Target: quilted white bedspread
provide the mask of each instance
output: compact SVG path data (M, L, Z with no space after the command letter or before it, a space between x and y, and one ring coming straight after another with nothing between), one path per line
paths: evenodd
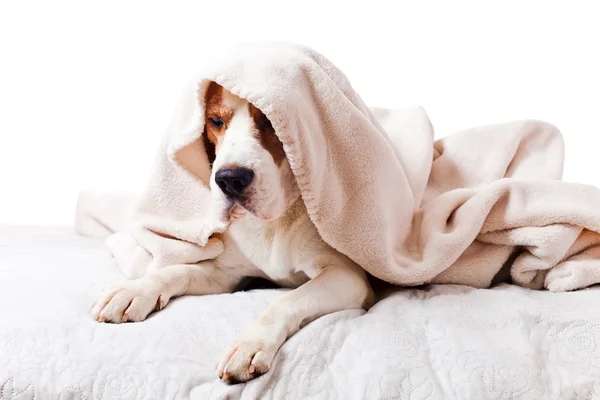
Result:
M214 369L217 353L238 335L280 291L252 291L227 295L180 298L142 323L115 325L96 323L90 316L90 305L99 290L122 276L99 240L75 236L69 229L0 227L0 399L13 399L321 399L600 399L600 291L594 288L573 293L556 294L532 291L505 285L488 291L456 286L434 286L419 290L399 290L388 295L367 313L357 310L335 313L309 324L284 345L269 373L245 385L228 386L218 381Z

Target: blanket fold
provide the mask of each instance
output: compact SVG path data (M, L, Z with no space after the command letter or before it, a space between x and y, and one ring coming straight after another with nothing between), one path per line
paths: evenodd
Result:
M489 287L494 277L508 261L512 280L522 286L560 291L576 289L599 282L600 230L600 191L594 187L560 181L563 165L563 140L557 128L541 121L521 121L471 129L434 141L433 129L424 109L391 110L367 107L340 70L315 50L289 43L260 42L233 47L219 56L187 87L160 149L153 177L130 214L129 222L106 240L122 270L130 277L139 276L148 269L178 263L193 263L216 257L222 250L222 243L211 234L227 229L215 216L207 183L212 175L203 142L204 95L208 82L213 81L254 104L268 117L283 145L310 217L324 240L378 278L399 285L417 285L430 282L463 284L478 287ZM84 208L79 215L94 214Z

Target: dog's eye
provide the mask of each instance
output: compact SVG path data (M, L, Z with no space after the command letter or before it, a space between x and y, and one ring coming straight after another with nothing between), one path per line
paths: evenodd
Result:
M210 121L213 126L217 128L221 128L224 124L223 120L220 118L210 118Z

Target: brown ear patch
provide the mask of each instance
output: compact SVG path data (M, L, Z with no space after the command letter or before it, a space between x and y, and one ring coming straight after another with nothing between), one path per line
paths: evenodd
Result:
M210 82L205 93L205 118L202 139L209 163L211 167L211 169L216 157L216 145L218 141L213 130L209 126L209 119L208 114L209 108L213 108L222 101L222 87L214 82Z
M205 130L204 132L208 140L217 148L233 116L234 111L224 103L223 87L214 82L210 82L206 92L205 103Z
M282 161L286 158L282 143L276 135L271 123L264 113L250 103L248 103L250 113L252 117L258 133L258 138L261 144L272 156L277 166L281 166Z
M209 140L206 126L205 124L203 135L202 133L202 138L204 146L211 169L212 167L216 157L216 148L214 143L210 140Z

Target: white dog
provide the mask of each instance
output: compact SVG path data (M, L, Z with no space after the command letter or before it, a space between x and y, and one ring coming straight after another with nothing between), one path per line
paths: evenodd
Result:
M200 295L232 292L244 277L263 277L287 288L295 288L273 301L247 331L225 351L217 365L217 374L227 383L244 382L268 371L276 353L286 340L306 324L326 314L342 310L369 307L374 299L365 271L347 257L334 250L322 240L308 215L282 145L265 115L250 103L234 95L215 83L210 83L206 94L205 127L203 138L213 167L210 185L215 201L223 206L224 218L232 221L226 231L220 234L226 249L216 259L192 265L173 265L152 271L141 278L120 283L110 288L94 305L93 314L98 321L115 323L144 320L151 311L163 309L171 298L184 295Z

